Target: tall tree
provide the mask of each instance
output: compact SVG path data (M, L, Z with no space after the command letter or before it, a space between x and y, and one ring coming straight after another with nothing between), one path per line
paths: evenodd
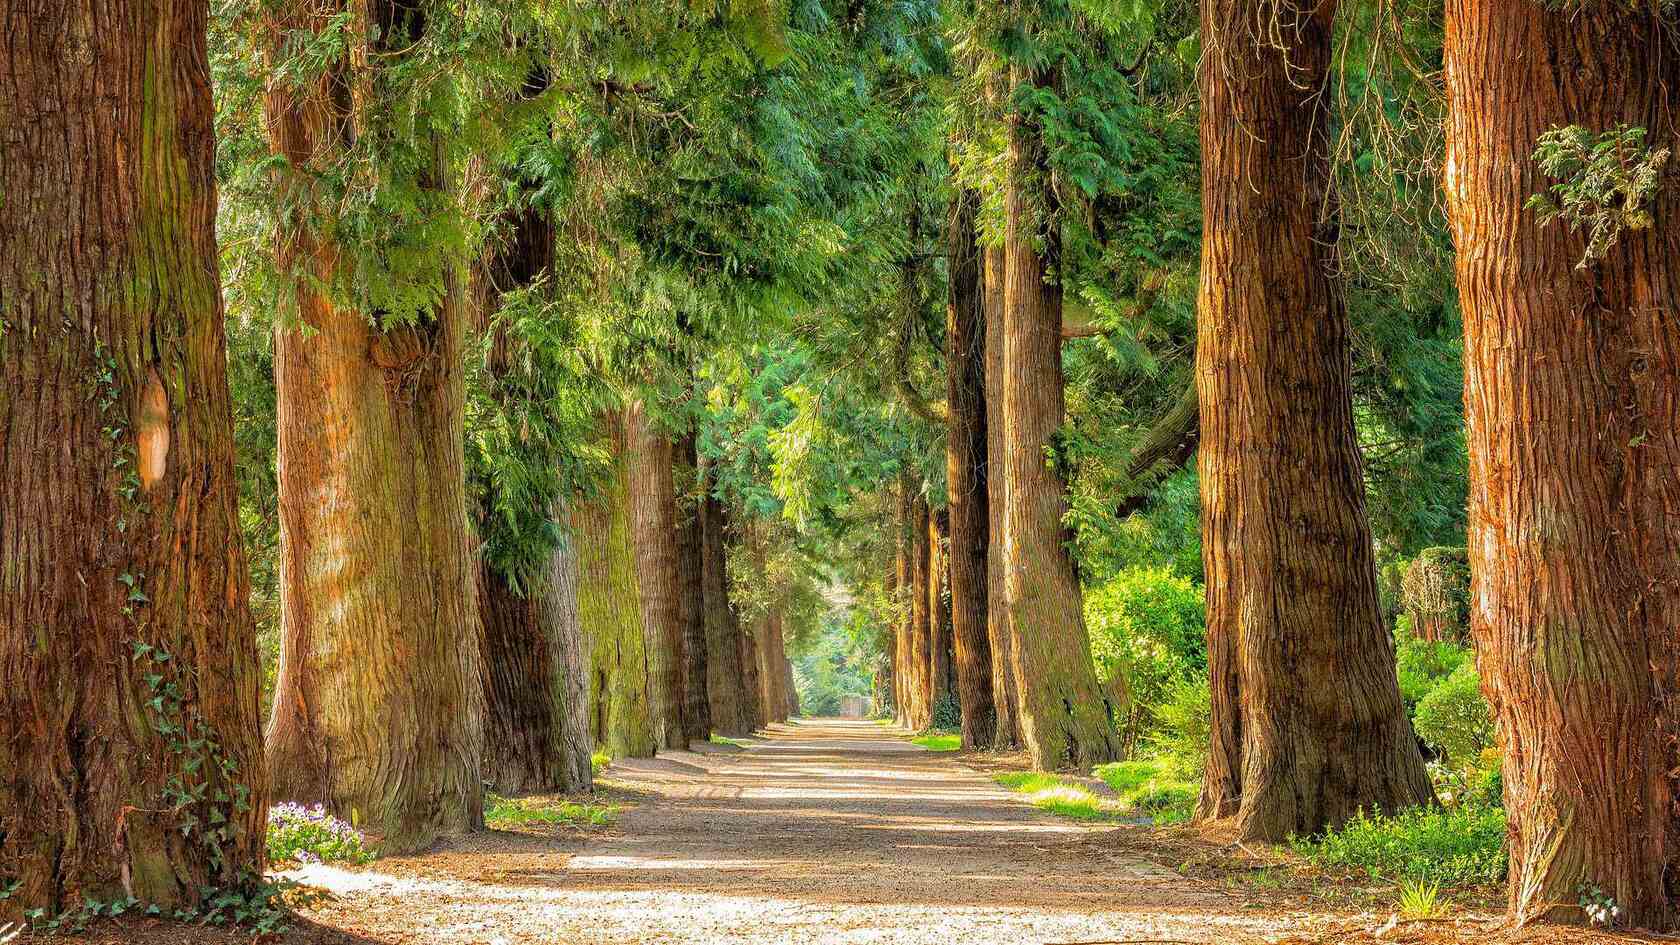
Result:
M678 442L676 450L677 478L681 485L678 509L679 620L683 629L683 727L688 741L706 741L712 729L712 715L708 695L702 519L702 510L696 438L691 428Z
M988 619L988 548L990 541L987 470L986 323L983 264L976 236L977 194L965 188L953 197L947 222L949 293L947 336L948 406L947 484L949 499L949 569L951 620L955 645L959 700L962 712L962 744L969 749L992 748L996 740L997 719L993 693L993 662Z
M412 187L406 199L432 213L456 212L445 185L441 134L427 123L394 127L383 97L413 93L405 66L425 43L428 8L384 0L366 6L367 30L326 64L292 60L299 37L336 36L348 7L292 1L271 8L266 119L273 150L286 161L277 172L278 189L295 216L281 227L276 264L296 305L296 318L279 327L276 338L283 644L267 744L275 797L327 804L345 818L353 814L392 851L413 850L481 823L482 694L475 567L468 550L463 471L463 304L459 261L444 251L414 285L371 287L361 270L388 247L339 243L317 177L337 181L349 151L400 176L385 186ZM402 299L408 310L386 309Z
M1006 602L1022 736L1036 768L1052 769L1111 760L1118 752L1107 705L1096 679L1082 608L1081 590L1063 521L1067 508L1065 475L1045 457L1064 418L1064 383L1061 360L1062 286L1056 279L1060 234L1041 121L1023 102L1009 117L1003 323L1004 474L1006 478L1004 525ZM1018 101L1055 86L1057 69L1043 64L1012 66Z
M1651 167L1657 150L1680 151L1680 56L1671 15L1652 4L1537 5L1510 0L1453 0L1447 4L1448 148L1445 183L1457 252L1457 276L1465 328L1466 403L1471 463L1469 546L1473 582L1471 613L1484 689L1496 711L1509 824L1511 918L1581 919L1581 887L1601 888L1634 926L1672 927L1679 917L1672 879L1680 865L1675 687L1680 664L1675 631L1680 621L1680 322L1680 190L1662 164L1646 190L1628 176L1636 166ZM1620 233L1609 246L1589 243L1590 217L1547 226L1527 205L1550 184L1531 156L1543 134L1561 127L1582 147L1579 162L1560 164L1557 185L1586 199L1583 210ZM1645 140L1609 143L1626 128L1645 129Z
M753 731L751 707L747 704L739 622L729 598L725 534L729 527L724 504L715 493L712 478L702 467L702 479L705 498L701 506L704 619L707 644L707 687L713 728L724 736L744 736Z
M0 332L0 630L0 876L11 883L0 918L134 896L167 908L195 909L216 890L246 883L261 874L266 796L258 734L256 652L236 506L233 442L215 231L214 145L205 4L172 0L102 0L74 6L7 1L0 8L9 36L0 60L0 133L6 142L0 177L0 294L6 314Z
M660 747L676 749L687 748L683 717L684 700L683 683L685 636L682 595L684 576L679 546L677 501L675 491L674 444L639 401L628 409L627 418L637 571L642 596L649 674L649 686L655 737Z
M929 542L931 525L928 503L924 495L918 493L912 497L909 527L910 582L909 623L910 727L916 730L926 729L931 725L934 693L934 653L932 597L929 590L933 575L930 567L934 564Z
M1007 599L1004 576L1007 548L1005 541L1006 476L1003 395L1004 300L1004 255L1002 246L988 246L983 249L984 311L984 386L986 437L986 485L988 544L986 564L987 632L991 653L996 732L995 747L1006 750L1020 746L1019 693L1015 675L1015 658L1008 618Z
M591 657L591 710L595 740L614 757L648 757L656 752L651 673L637 572L630 479L630 443L623 412L613 409L602 414L603 434L612 458L612 472L596 493L572 504L572 527L579 550L579 613Z
M1234 817L1240 837L1279 840L1338 824L1362 809L1392 810L1431 800L1431 789L1398 693L1393 644L1381 620L1351 400L1348 319L1336 273L1334 206L1329 198L1327 86L1335 5L1251 0L1203 0L1201 22L1207 50L1201 69L1204 223L1197 352L1201 434L1199 453L1213 733L1199 813L1204 818Z

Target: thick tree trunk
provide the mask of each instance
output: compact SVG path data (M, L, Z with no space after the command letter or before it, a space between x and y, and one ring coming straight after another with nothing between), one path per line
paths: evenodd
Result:
M6 141L0 175L0 573L0 872L0 919L41 908L47 915L132 895L167 909L199 907L207 890L229 888L262 871L266 795L258 729L258 670L236 502L233 441L215 235L214 150L205 4L164 0L45 4L5 1L8 40L0 58L0 140Z
M589 789L592 782L591 759L593 744L590 722L589 655L585 649L578 610L578 559L569 536L550 557L547 569L516 590L488 564L480 567L480 600L483 629L484 690L486 699L484 781L499 793L510 794L545 791L571 792Z
M984 299L984 388L986 435L986 492L988 543L986 560L987 634L991 652L993 701L996 717L995 748L1007 751L1022 745L1019 723L1019 693L1014 674L1015 659L1008 617L1005 582L1006 552L1004 514L1006 506L1005 418L1003 408L1003 371L1005 279L1005 258L1002 246L983 249Z
M740 620L738 611L734 615L736 637L739 647L743 674L741 682L743 702L746 708L749 730L760 730L768 722L763 678L761 648L758 633L761 627L757 621L752 627Z
M1671 928L1677 919L1675 878L1680 858L1676 691L1680 681L1680 422L1680 198L1672 160L1651 206L1654 228L1628 231L1600 258L1577 270L1586 241L1559 223L1541 227L1525 202L1551 185L1531 159L1537 138L1550 128L1576 125L1595 135L1624 124L1646 129L1648 147L1680 151L1680 57L1671 22L1653 6L1605 3L1556 8L1509 0L1452 0L1447 4L1448 148L1445 182L1457 248L1457 273L1466 331L1466 402L1470 452L1469 549L1473 579L1472 625L1484 689L1496 711L1509 825L1511 917L1581 920L1580 889L1590 884L1615 900L1627 924Z
M930 727L933 702L933 614L930 608L931 596L929 590L931 574L929 509L925 498L918 494L912 498L910 525L910 586L911 590L909 668L911 680L909 725L917 731Z
M643 617L648 658L651 711L656 743L662 748L683 749L688 745L683 720L683 675L686 628L683 622L683 562L680 556L672 442L647 416L644 406L637 402L627 410L627 419L637 570L643 603Z
M656 749L650 691L650 673L636 570L629 477L628 438L621 413L611 412L603 416L613 460L613 472L597 494L572 505L572 525L579 556L579 611L585 639L591 651L591 714L595 741L616 758L653 756Z
M1118 749L1109 707L1096 679L1082 607L1082 596L1063 521L1067 508L1065 478L1045 457L1065 416L1061 348L1062 286L1048 277L1058 261L1059 247L1040 129L1025 116L1015 115L1009 120L1010 185L1006 195L1005 295L1003 368L1006 489L1004 527L1006 565L1005 586L1023 740L1036 768L1083 767L1114 758ZM1048 86L1052 77L1017 68L1016 82Z
M963 717L962 744L967 749L993 748L998 733L993 691L993 662L988 623L988 545L990 540L987 472L986 319L982 260L976 237L977 194L963 189L953 198L948 224L950 297L947 328L948 414L947 475L949 502L949 569L951 621L955 647L959 698Z
M747 700L739 622L729 599L725 539L728 523L724 505L711 491L708 478L702 510L704 615L707 644L707 685L713 728L722 735L737 737L750 734L753 729L751 712Z
M307 270L294 284L298 320L276 331L281 558L282 642L278 680L266 740L275 798L324 803L343 818L354 816L389 851L412 851L482 824L483 701L475 563L469 550L463 481L463 302L459 274L450 275L437 307L419 325L378 328L378 314L340 307L319 288L339 282L340 249L307 228L286 232L278 249L279 271ZM297 169L330 163L356 129L334 96L341 83L359 82L342 62L328 69L332 77L302 88L286 82L271 83L265 105L271 143ZM277 44L333 28L333 6L294 4L280 8L269 31ZM373 52L387 58L402 55L383 44L406 44L420 17L382 0L371 13L385 27ZM306 177L281 171L280 187L307 200ZM442 186L422 174L422 187Z
M702 503L695 434L690 430L678 443L676 452L677 474L681 486L678 507L679 621L683 629L684 655L683 688L684 695L683 726L687 741L708 741L712 726L707 675L707 647L703 577Z
M1253 0L1204 0L1201 20L1209 54L1201 66L1204 227L1197 367L1202 436L1199 455L1214 733L1199 812L1203 818L1234 817L1238 837L1277 840L1339 824L1360 809L1391 810L1431 800L1431 790L1398 693L1392 640L1381 623L1371 541L1351 405L1348 321L1335 275L1335 224L1329 205L1326 98L1334 3L1305 8Z

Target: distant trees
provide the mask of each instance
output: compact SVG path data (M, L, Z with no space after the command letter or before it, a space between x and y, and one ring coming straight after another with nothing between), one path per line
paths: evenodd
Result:
M261 873L267 794L258 731L258 670L236 505L233 439L215 228L214 143L204 4L171 0L101 0L80 6L0 3L9 36L0 60L5 156L0 171L0 626L0 879L7 883L0 918L17 919L34 909L48 916L131 895L165 909L193 911L221 892L247 892Z
M1669 169L1644 189L1629 175L1661 151L1680 151L1680 55L1671 14L1646 4L1535 5L1514 0L1453 0L1446 5L1447 156L1443 180L1457 249L1457 279L1465 326L1465 396L1471 459L1468 548L1472 578L1470 614L1484 689L1495 709L1509 824L1510 917L1584 920L1582 890L1591 886L1614 901L1623 923L1664 928L1678 921L1673 879L1680 854L1676 828L1676 629L1680 621L1680 322L1680 195ZM1567 128L1609 160L1548 177L1534 153L1546 135ZM1556 186L1575 204L1563 221L1548 224L1533 201ZM1635 148L1610 139L1627 127L1645 130Z

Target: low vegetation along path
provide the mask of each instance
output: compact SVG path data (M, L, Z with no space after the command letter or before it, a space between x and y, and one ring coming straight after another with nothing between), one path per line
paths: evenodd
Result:
M307 867L298 878L331 889L338 898L310 913L317 925L302 936L331 942L476 943L899 943L1232 942L1266 940L1301 922L1242 901L1118 849L1108 831L1131 829L1080 825L1032 808L948 754L928 752L876 723L822 720L776 727L738 750L725 746L614 764L605 777L627 806L611 827L571 829L540 836L496 830L422 857L385 860L363 868Z

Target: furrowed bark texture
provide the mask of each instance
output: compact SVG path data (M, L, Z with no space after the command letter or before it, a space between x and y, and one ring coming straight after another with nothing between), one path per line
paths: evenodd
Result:
M18 884L0 904L0 921L39 907L48 915L131 894L166 908L198 906L202 887L229 887L263 866L266 795L258 728L258 669L236 504L233 439L215 235L214 145L204 3L104 0L75 5L4 0L7 42L0 56L0 193L0 726L0 888ZM175 809L174 780L187 790L228 797Z
M592 785L589 680L590 659L585 649L578 610L578 566L571 537L551 555L546 569L517 590L488 565L480 567L480 599L483 628L484 691L486 700L484 781L501 794L586 790Z
M683 573L678 538L678 515L671 439L655 427L639 402L628 409L627 422L630 439L629 463L633 498L637 572L642 595L648 661L651 708L656 743L663 748L682 749L687 747L683 718L683 674L686 628L683 623Z
M992 748L996 740L997 723L993 692L993 664L987 617L989 518L987 498L986 321L982 260L975 236L978 195L965 189L953 197L948 225L950 284L947 331L948 411L947 476L949 499L949 568L950 606L962 724L962 745L968 749Z
M986 492L988 543L986 562L987 632L991 652L993 701L996 714L995 748L1010 751L1021 744L1018 709L1019 693L1014 674L1015 659L1009 627L1005 581L1004 511L1006 507L1005 420L1003 409L1003 378L1005 259L1002 246L983 249L984 307L984 387L986 434Z
M483 697L476 564L469 550L463 478L463 338L466 316L460 274L453 274L438 305L420 324L379 329L376 313L341 307L318 288L335 283L342 250L305 228L285 232L277 252L280 272L304 271L295 283L298 323L276 330L281 556L282 643L278 681L265 742L276 799L323 803L343 818L355 817L389 852L412 851L482 824ZM356 129L346 85L373 81L340 62L304 88L279 80L270 85L265 103L270 143L296 168L332 161ZM268 31L276 43L333 28L335 7L292 2L275 9ZM402 53L382 43L404 44L423 27L418 13L381 1L368 11L383 38L365 53L384 61ZM307 200L305 177L281 172L278 185ZM288 54L278 47L268 50L271 60Z
M955 703L957 686L954 644L950 610L948 605L949 575L947 555L948 521L945 510L930 513L928 525L928 599L930 643L930 724L938 713L961 712Z
M1203 0L1202 34L1210 38L1201 73L1204 225L1197 361L1201 430L1199 453L1214 734L1199 810L1201 818L1234 817L1239 837L1278 840L1339 824L1360 809L1393 810L1433 799L1422 761L1399 697L1392 640L1382 624L1351 403L1348 322L1335 273L1335 212L1326 213L1328 115L1325 96L1334 3L1305 7L1252 0Z
M703 578L704 565L700 491L695 434L690 430L678 443L676 452L677 474L680 484L677 522L679 581L679 620L683 629L684 653L683 689L684 695L683 728L688 741L707 741L712 728L712 723L707 681L707 650Z
M1005 280L1003 378L1005 445L1005 586L1023 740L1036 768L1082 767L1113 759L1118 748L1105 700L1096 680L1081 604L1082 596L1063 521L1067 509L1066 482L1045 456L1065 415L1061 350L1062 287L1046 277L1059 256L1056 228L1035 220L1030 206L1051 207L1052 197L1043 183L1047 173L1040 129L1028 116L1015 114L1009 120L1010 183L1006 196ZM1016 82L1045 87L1054 79L1047 73L1028 74L1017 66ZM1033 200L1026 187L1040 189Z
M613 472L598 494L573 504L572 526L579 557L579 612L585 640L591 652L590 705L595 742L616 758L653 756L656 749L650 692L650 672L637 579L629 479L628 438L621 413L613 412L603 415L614 461Z
M911 728L919 731L930 727L933 702L933 615L930 608L931 598L929 593L931 560L929 547L930 519L926 499L919 494L912 498L910 526L910 586L911 590L909 667L911 682L909 723Z
M1551 184L1531 159L1537 138L1549 128L1576 125L1595 135L1622 125L1647 129L1647 147L1680 151L1680 57L1671 23L1640 5L1590 4L1560 9L1503 0L1453 0L1447 4L1448 158L1444 179L1457 249L1457 274L1465 325L1466 406L1470 453L1471 622L1483 687L1496 711L1508 822L1510 916L1581 921L1579 888L1591 883L1616 901L1625 924L1666 928L1676 924L1677 854L1677 636L1680 620L1680 230L1680 197L1672 157L1651 207L1654 228L1626 231L1607 253L1577 270L1586 242L1560 222L1542 227L1524 203Z
M742 698L746 708L748 725L751 730L758 730L768 723L768 715L763 678L760 640L758 634L762 627L756 624L750 625L741 620L737 611L734 619L736 638L739 646L743 675L741 684L743 691Z
M706 494L702 507L704 617L707 642L707 685L713 727L719 734L737 737L750 734L753 729L746 688L738 619L728 597L725 533L728 523L724 505L711 491L708 478Z

